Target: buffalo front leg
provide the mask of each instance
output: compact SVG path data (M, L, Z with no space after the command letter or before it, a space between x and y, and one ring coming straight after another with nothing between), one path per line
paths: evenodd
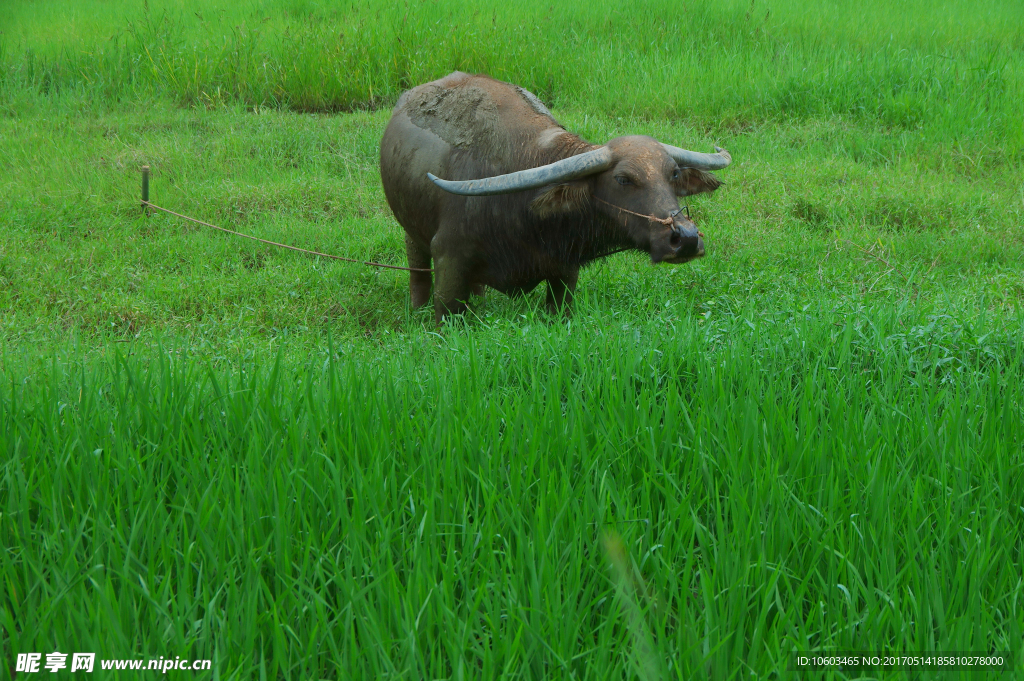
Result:
M428 271L411 271L409 284L411 304L414 309L422 307L429 301L432 283L432 274ZM429 250L420 246L406 232L405 241L408 264L410 268L428 270L431 266L431 258Z
M547 289L546 306L550 313L555 313L560 311L568 315L571 311L574 293L578 278L578 270L564 274L561 278L555 279L549 279Z

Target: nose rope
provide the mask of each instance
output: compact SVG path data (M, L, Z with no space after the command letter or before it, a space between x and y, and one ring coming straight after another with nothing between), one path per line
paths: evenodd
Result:
M635 212L630 210L603 200L597 197L592 197L597 201L605 204L624 212L648 219L650 221L659 223L671 227L674 232L678 232L673 225L675 216L679 214L683 209L679 208L669 216L665 218L658 218L652 215ZM703 238L704 234L698 230L698 235ZM689 219L689 212L687 208L687 216Z
M638 213L624 208L598 198L594 197L596 201L603 203L624 212L648 219L653 222L657 222L670 227L674 221L674 217L679 213L681 209L677 211L668 217L664 218L658 218L652 215Z

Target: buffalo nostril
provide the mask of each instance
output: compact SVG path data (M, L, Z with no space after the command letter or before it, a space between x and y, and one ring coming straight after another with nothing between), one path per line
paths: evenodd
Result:
M676 243L672 246L678 249L678 251L685 255L691 255L696 253L699 248L699 239L696 237L686 237L676 236Z
M670 234L669 243L673 249L678 250L682 244L683 238L678 232L674 231Z

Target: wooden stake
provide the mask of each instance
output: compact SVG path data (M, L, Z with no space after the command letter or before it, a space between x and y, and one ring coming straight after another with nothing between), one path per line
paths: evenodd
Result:
M142 201L141 205L143 210L144 215L149 216L150 212L148 204L149 200L149 182L150 168L147 164L142 167Z

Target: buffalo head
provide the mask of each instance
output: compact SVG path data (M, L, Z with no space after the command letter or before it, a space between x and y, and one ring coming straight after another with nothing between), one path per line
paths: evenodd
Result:
M601 147L542 166L498 176L466 181L447 181L428 173L428 178L445 191L466 196L505 194L539 188L544 188L531 202L531 210L540 217L571 212L587 212L624 230L634 246L649 253L652 263L680 264L704 256L705 248L703 238L690 218L680 210L678 198L717 189L722 182L706 171L724 168L732 161L729 152L717 147L714 154L697 153L662 143L647 136L624 136L612 140Z

